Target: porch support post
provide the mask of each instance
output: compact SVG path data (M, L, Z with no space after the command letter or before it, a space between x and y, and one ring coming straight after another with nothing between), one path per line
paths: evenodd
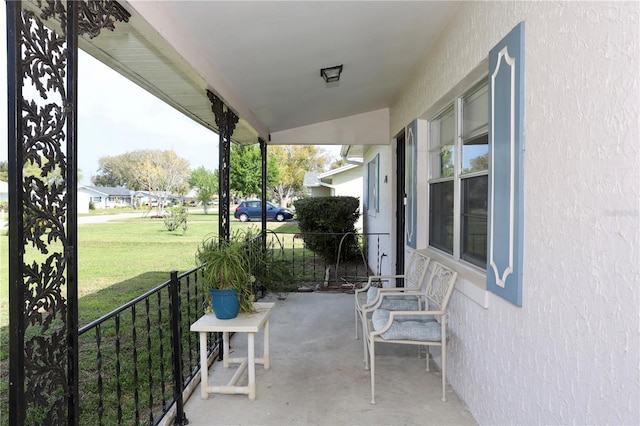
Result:
M115 2L104 0L100 2L25 2L7 1L8 90L9 260L9 423L13 425L34 424L79 424L78 357L77 196L77 126L78 35L87 32L95 38L103 27L113 29L115 20L128 20L129 14ZM26 165L33 171L27 174L23 172ZM23 91L26 85L34 90Z
M176 406L176 416L174 422L174 426L183 426L188 424L189 422L184 411L184 403L183 399L184 385L182 362L183 358L181 339L180 325L182 320L181 313L180 284L178 277L178 271L174 270L170 272L170 284L169 288L170 310L171 332L172 356L173 386L174 389L173 394ZM202 374L208 374L205 370Z
M262 205L262 210L261 214L262 222L262 243L263 251L267 250L266 249L266 232L267 228L266 211L267 187L267 147L266 143L263 139L259 138L258 140L260 145L261 159L262 183L261 193Z
M72 1L67 3L67 79L66 83L68 108L67 115L67 139L66 143L67 165L66 181L67 215L67 233L68 245L65 256L68 260L67 271L67 344L68 350L67 354L68 370L67 384L68 388L68 425L79 425L79 367L78 310L78 284L77 213L77 155L78 147L77 142L78 124L77 120L78 114L78 48L79 2Z
M230 183L229 179L230 163L231 138L239 118L223 102L220 98L207 89L207 93L212 105L212 109L219 132L219 238L228 240L230 236L230 221L229 217L230 203Z
M24 161L22 146L22 110L21 105L22 93L21 46L21 2L17 1L6 2L8 102L8 160L9 240L8 254L9 270L9 425L24 425L26 406L24 383L25 379L25 364L24 349L25 319L23 312L24 303L23 264L24 242L24 223L22 199L23 189L21 184Z

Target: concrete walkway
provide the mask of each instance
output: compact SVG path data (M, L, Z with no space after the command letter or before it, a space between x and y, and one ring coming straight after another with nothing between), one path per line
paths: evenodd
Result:
M256 366L257 397L251 402L246 395L211 395L208 400L201 400L199 385L185 405L185 410L190 426L213 425L476 425L473 418L451 390L447 392L448 402L440 401L440 373L432 363L432 372L424 372L424 359L417 359L417 348L398 345L381 345L377 346L376 405L371 405L369 371L364 369L362 340L354 340L353 295L340 293L317 293L292 293L285 302L269 298L260 300L276 302L270 325L270 350L272 359L271 370L266 370L260 365ZM224 369L222 363L216 362L209 369L209 384L226 384L233 373L232 369ZM246 335L239 334L232 338L231 345L235 356L246 356ZM262 335L256 335L256 356L262 356ZM239 383L246 383L246 373Z

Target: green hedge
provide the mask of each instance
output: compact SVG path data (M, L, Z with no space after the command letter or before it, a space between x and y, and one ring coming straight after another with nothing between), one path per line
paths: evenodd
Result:
M307 247L331 263L337 260L339 246L342 236L347 233L356 233L355 225L360 215L359 210L359 201L358 197L339 196L335 197L314 197L301 199L294 202L298 224ZM341 252L342 260L349 260L360 252L355 238L348 238Z

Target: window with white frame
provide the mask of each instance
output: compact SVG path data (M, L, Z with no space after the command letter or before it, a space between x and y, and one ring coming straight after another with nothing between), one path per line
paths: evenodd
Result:
M374 213L379 211L379 153L367 164L367 204L366 208L369 213Z
M486 268L487 248L488 160L489 149L488 140L488 89L486 79L456 99L429 123L429 245L451 255L456 259L465 261L482 268Z

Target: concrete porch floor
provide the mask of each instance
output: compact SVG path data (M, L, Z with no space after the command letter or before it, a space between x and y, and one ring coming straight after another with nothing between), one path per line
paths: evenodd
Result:
M262 365L256 365L256 399L252 401L245 395L229 395L213 394L206 400L201 400L199 384L185 405L185 412L190 426L211 425L475 425L473 418L451 389L447 389L447 402L440 401L440 372L432 362L431 372L426 372L424 358L418 360L416 348L399 345L377 345L376 350L376 405L370 404L370 372L364 369L362 339L354 340L354 319L353 294L316 292L291 294L282 302L269 297L261 301L276 302L270 323L271 370L265 370ZM209 384L226 384L232 375L234 368L225 369L217 360L209 369ZM236 334L231 340L232 356L246 356L246 334ZM256 338L256 356L262 356L262 332ZM247 384L246 371L238 384Z

